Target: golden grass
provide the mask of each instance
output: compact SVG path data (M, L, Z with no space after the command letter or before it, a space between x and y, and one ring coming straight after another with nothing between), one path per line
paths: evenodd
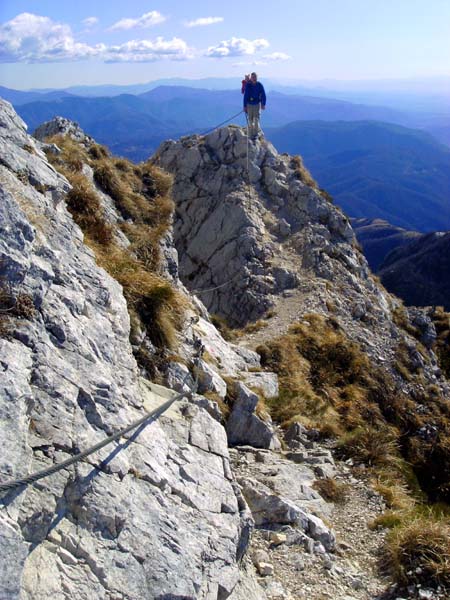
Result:
M344 504L348 496L349 490L348 485L339 482L332 478L324 478L322 479L317 479L312 486L325 500L339 504Z
M98 196L91 184L85 176L80 173L74 173L69 175L69 180L72 186L66 197L67 206L75 221L83 231L87 235L97 242L104 245L111 243L113 239L113 226L105 221L104 213Z
M291 158L291 162L290 166L294 169L296 175L299 180L306 185L310 186L317 189L318 187L317 182L313 178L311 174L308 169L304 166L302 158L298 155L296 155Z
M50 152L47 153L47 159L65 175L67 171L72 172L81 172L84 163L87 162L86 157L86 151L75 141L69 136L56 135L45 139L46 143L51 144L56 144L61 151L61 153L57 155Z
M151 341L158 347L173 349L177 347L177 331L181 328L184 312L187 307L187 300L173 288L171 284L156 274L146 269L144 265L129 252L119 247L110 247L105 248L95 244L91 244L96 254L98 263L114 278L122 285L129 309L139 316L140 324L144 326Z
M351 456L376 468L390 470L401 483L407 485L416 493L418 487L412 471L432 500L450 498L450 400L440 397L439 390L427 388L421 378L420 369L415 373L408 370L409 362L404 367L406 377L418 383L414 400L401 392L392 376L386 371L372 365L359 346L351 341L333 318L308 314L301 323L291 326L288 333L257 348L263 367L279 374L280 396L269 402L272 417L286 427L294 421L318 428L323 435L335 435L340 439L338 450L345 456ZM417 404L427 406L427 412L417 411ZM409 470L404 468L402 458L407 461Z
M98 264L122 285L130 316L132 341L140 340L144 331L157 350L151 353L144 344L135 343L134 352L139 364L154 378L163 364L162 350L177 348L177 333L181 326L188 301L167 282L157 274L160 261L160 241L170 226L174 207L170 194L172 178L156 167L148 163L136 165L125 159L112 157L104 146L93 144L87 150L67 136L57 136L46 141L56 143L62 152L56 156L49 153L49 159L59 171L66 175L73 187L67 196L67 205L74 219L85 233L85 242L94 250ZM117 209L126 221L120 226L132 244L126 250L114 242L114 227L106 222L100 200L92 185L81 172L84 163L92 167L95 181L103 191L110 195Z
M384 552L383 563L385 570L401 585L405 586L412 583L435 587L442 586L445 590L450 591L450 523L448 518L435 518L431 515L426 516L418 515L410 515L390 532Z

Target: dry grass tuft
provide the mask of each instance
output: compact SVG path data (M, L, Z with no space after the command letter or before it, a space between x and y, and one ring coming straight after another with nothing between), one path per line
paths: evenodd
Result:
M61 172L65 175L69 172L80 172L86 160L86 152L80 145L69 136L56 135L45 139L46 143L51 144L56 144L61 151L61 153L56 155L51 152L47 152L47 159Z
M86 177L80 173L73 173L69 178L72 188L68 193L66 199L67 206L75 221L78 224L85 234L100 244L106 245L111 243L113 239L113 227L105 221L104 214L99 198L92 186Z
M216 392L212 391L205 391L202 395L209 399L217 404L220 411L222 415L224 422L226 422L231 412L231 408L226 399L222 399Z
M322 496L325 500L339 504L344 504L347 499L349 491L348 485L343 484L339 482L332 478L323 478L315 481L312 487Z
M395 324L409 334L417 339L420 339L420 331L410 323L407 311L403 305L398 305L392 312L392 317Z
M398 526L402 523L402 518L400 514L396 512L392 511L386 511L386 512L372 520L369 524L369 529L373 530L382 529L391 529Z
M450 591L450 525L448 519L435 519L431 517L415 516L403 521L401 525L393 529L388 538L383 560L384 567L400 585L406 586L412 583L433 587L442 586L445 590Z
M296 155L291 158L291 162L290 166L293 168L298 179L303 183L316 189L318 188L318 185L304 165L302 158L298 155Z
M89 148L88 153L88 155L92 158L96 160L100 160L100 159L109 157L110 155L109 151L108 150L105 146L98 144L94 144Z
M373 428L375 427L359 427L344 435L340 439L339 444L344 453L353 457L357 460L372 466L380 466L393 465L399 455L397 439L398 435L392 428L386 427Z
M14 290L3 282L0 285L0 338L8 338L12 332L15 320L30 320L35 317L36 311L32 297L28 294Z
M443 307L436 307L431 315L434 324L436 329L437 337L436 345L435 349L437 354L440 366L446 377L450 380L450 313L444 311Z

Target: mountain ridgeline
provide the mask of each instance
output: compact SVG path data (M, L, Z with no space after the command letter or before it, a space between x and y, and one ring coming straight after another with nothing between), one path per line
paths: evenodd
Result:
M275 130L268 130L267 135L280 151L301 154L306 164L322 187L326 189L349 216L358 218L383 219L399 227L423 232L450 229L450 149L440 144L429 134L389 123L367 121L326 123L317 121L307 122L298 121Z
M410 114L394 109L360 104L320 97L291 95L272 91L262 120L267 136L281 152L301 155L321 187L325 188L351 217L384 219L396 226L422 232L450 229L450 149L440 144L426 132L404 127L416 123ZM106 144L117 154L136 160L146 160L164 139L208 130L238 112L242 99L236 90L210 90L166 85L138 94L121 94L110 97L83 97L54 92L43 94L30 93L31 102L24 102L25 92L9 92L9 97L17 99L16 108L32 129L58 115L77 121L87 132L100 142ZM233 120L240 124L246 124L242 113Z

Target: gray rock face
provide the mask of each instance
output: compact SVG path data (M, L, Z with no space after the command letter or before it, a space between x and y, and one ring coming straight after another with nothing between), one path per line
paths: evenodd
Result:
M282 265L272 264L278 245L290 232L295 236L299 262L324 277L331 278L330 257L345 262L348 269L355 273L367 275L367 264L356 257L351 248L354 238L348 219L316 191L301 182L290 157L278 154L272 145L266 141L249 144L249 170L247 174L247 142L244 130L233 125L216 131L203 138L196 136L162 144L155 156L155 161L175 175L174 196L177 205L174 235L180 258L180 269L184 283L198 294L211 312L225 316L238 325L259 317L273 304L271 295L297 285L297 276ZM201 291L220 285L217 290Z
M243 494L247 501L255 519L255 524L263 526L278 525L287 525L291 524L297 526L311 538L321 543L326 550L332 550L335 545L335 536L333 532L327 528L320 518L310 513L306 512L289 499L275 493L269 488L260 482L254 479L239 478L239 483L241 486Z
M256 414L256 409L259 399L257 395L241 383L237 383L237 397L234 403L232 411L228 419L226 428L227 430L228 440L230 445L249 445L257 448L280 449L281 445L279 440L274 430L270 416L266 415L264 419Z
M226 599L240 580L237 555L245 550L250 525L248 511L232 479L225 430L198 402L178 402L168 414L142 428L138 436L130 435L71 467L28 487L2 495L0 509L0 598L10 600L79 599ZM0 101L0 277L8 282L8 292L15 297L24 296L31 300L35 311L26 318L11 320L10 337L0 337L0 481L6 481L51 466L92 445L143 415L143 409L163 400L140 383L129 340L129 317L120 285L96 265L93 254L83 243L83 236L66 209L63 199L70 184L50 167L10 105Z
M46 122L41 125L34 131L33 136L40 141L44 141L45 138L57 135L68 135L76 141L88 146L96 142L92 137L85 134L78 124L70 120L60 116L56 116L50 121Z

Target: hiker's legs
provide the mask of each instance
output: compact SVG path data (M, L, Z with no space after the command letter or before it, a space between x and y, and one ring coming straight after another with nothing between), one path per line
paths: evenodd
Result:
M257 105L247 105L248 112L249 126L249 133L250 137L256 137L259 131L259 118L260 108L259 104Z

